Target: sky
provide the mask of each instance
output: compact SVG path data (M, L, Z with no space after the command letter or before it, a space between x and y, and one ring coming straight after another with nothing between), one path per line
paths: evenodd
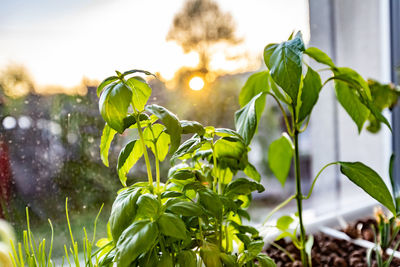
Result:
M21 0L0 0L0 70L14 64L25 66L33 78L37 87L56 86L73 87L81 83L83 78L99 81L114 74L115 70L123 71L135 68L148 70L154 73L159 73L166 79L172 78L175 71L183 66L196 66L198 58L196 53L184 54L181 48L175 43L165 41L175 13L183 6L184 0ZM241 49L253 56L259 56L267 43L285 40L293 30L302 30L305 41L309 38L308 6L306 0L216 0L222 10L230 12L236 22L237 35L244 40ZM235 66L229 65L216 54L211 66L217 69L226 69L234 71Z

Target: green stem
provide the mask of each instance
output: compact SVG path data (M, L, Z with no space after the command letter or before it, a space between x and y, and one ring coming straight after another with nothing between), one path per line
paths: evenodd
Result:
M278 243L273 242L270 244L283 252L289 257L292 262L295 262L295 260L291 254L285 249L277 244Z
M228 227L228 222L226 222L225 227L225 234L226 238L225 236L226 244L226 251L229 252L230 252L229 249L229 242Z
M284 118L285 124L287 129L287 133L288 132L290 136L293 136L293 132L292 128L291 128L288 120L287 115L282 105L275 95L271 93L267 93L270 95L274 98L280 109ZM291 125L294 126L294 125L295 124Z
M307 118L307 119L302 129L299 130L300 133L304 132L307 128L309 124L311 116L311 113Z
M153 181L151 167L150 163L149 158L144 140L143 132L141 126L140 122L139 113L136 113L136 119L138 128L138 132L140 141L141 142L145 160L147 171L148 176L148 180L150 188L154 187L153 186Z
M156 172L156 188L157 194L159 197L161 192L160 187L160 170L158 154L157 143L158 137L157 140L152 129L151 125L149 125L150 129L151 132L153 137L154 153L155 158Z
M151 167L150 163L149 158L144 140L143 132L141 127L140 118L140 112L136 109L135 104L132 99L131 103L134 111L134 113L136 116L136 121L139 135L140 143L141 141L144 156L147 170L148 178L149 185L152 190L153 187L153 181ZM125 86L131 89L132 93L134 91L125 81L123 76L119 76L121 75L117 73L118 75Z
M265 225L272 215L276 213L279 210L285 206L289 203L290 203L290 201L296 198L296 195L293 195L291 196L287 199L274 208L267 216L263 223L263 225Z
M219 223L219 242L220 250L223 251L222 242L223 244L222 240L223 242L223 231L222 233L223 223L221 218L221 221Z
M221 186L217 183L219 183L217 175L217 163L216 156L215 154L213 141L211 141L211 145L213 157L213 177L214 175L213 188L214 192L216 192L216 188L218 187L218 194L221 194Z
M303 266L303 267L307 267L308 266L307 255L305 250L306 236L305 230L303 222L302 209L302 203L303 197L301 189L301 178L300 169L299 148L298 137L299 133L298 129L295 129L294 133L295 155L295 170L296 190L296 194L297 208L299 217L300 235L300 243L301 245L300 249L301 259ZM296 116L295 107L293 107L294 118Z
M160 169L158 157L158 154L157 149L155 144L155 159L156 157L155 161L156 165L155 168L156 166L156 177L157 189L157 193L159 196L161 192L160 187Z
M326 164L318 173L314 179L308 194L306 195L308 196L304 196L303 199L309 199L312 193L314 187L318 178L323 171L328 167L335 164L339 164L339 162L331 162L333 163Z

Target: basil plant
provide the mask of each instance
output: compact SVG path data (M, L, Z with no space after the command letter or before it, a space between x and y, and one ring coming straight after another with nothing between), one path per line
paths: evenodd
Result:
M100 149L103 163L108 166L108 153L112 140L117 133L121 134L128 129L136 129L137 135L120 151L117 167L119 178L123 187L119 192L113 204L109 221L109 236L97 243L102 248L97 252L100 256L99 266L174 266L192 267L203 265L212 267L225 266L276 266L268 256L260 253L264 245L255 228L242 225L242 218L250 219L245 209L249 205L252 191L262 192L264 188L259 182L260 176L253 166L247 161L248 144L236 131L210 127L204 127L199 123L191 121L180 121L175 115L165 108L157 105L146 105L152 90L143 78L133 75L137 74L152 75L148 71L132 70L105 79L98 88L100 113L106 122L102 135ZM130 170L141 157L144 157L147 170L147 182L139 182L131 185L127 185L127 175ZM166 159L168 152L174 165L169 171L167 183L162 183L159 164ZM239 171L244 171L250 178L233 178ZM184 133L194 135L181 145L181 137ZM149 152L153 154L154 163L150 162ZM155 180L152 171L151 164L155 165Z
M291 237L294 244L300 251L303 266L311 266L311 258L312 236L307 238L302 216L302 201L310 197L315 184L320 174L326 167L336 164L340 166L340 171L354 183L375 199L388 208L392 213L396 213L395 203L393 198L381 177L372 169L360 162L335 162L325 165L314 179L309 193L305 195L302 191L302 181L300 175L299 152L299 135L307 130L308 124L314 107L318 100L319 93L326 84L333 80L336 98L357 126L360 133L365 123L369 119L371 130L379 129L381 122L390 128L390 124L380 111L387 106L381 98L376 104L369 85L357 72L350 68L336 66L327 54L315 47L305 48L300 31L294 36L290 36L289 40L278 44L268 44L264 50L264 60L267 70L251 75L239 94L239 102L242 107L235 115L236 128L238 132L244 139L246 144L250 143L255 133L268 96L273 98L277 103L282 113L286 127L286 132L271 144L268 150L269 166L276 177L284 187L293 159L295 174L296 192L276 208L273 213L295 199L297 203L298 226L294 232L289 231L289 226L294 221L286 216L278 220L277 226L282 232L281 237ZM306 57L325 66L322 70L315 70L308 65ZM324 82L320 75L321 71L328 71L332 74Z

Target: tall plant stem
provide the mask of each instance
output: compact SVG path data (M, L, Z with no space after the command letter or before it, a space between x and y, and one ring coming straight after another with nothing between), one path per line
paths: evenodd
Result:
M142 145L143 152L145 160L146 167L147 169L148 179L149 185L152 190L153 187L153 181L151 167L150 163L149 158L144 140L143 132L141 127L140 118L140 112L136 109L134 101L131 101L132 106L136 117L136 121L138 130L139 138ZM123 76L120 76L120 74L118 71L117 74L120 78L120 79L126 87L131 88L129 89L133 92L134 91L126 82Z
M303 224L302 209L302 203L303 197L301 187L300 163L299 158L299 145L298 140L299 132L297 128L295 128L294 134L295 156L295 171L296 189L296 193L297 209L299 217L300 233L300 239L301 247L300 251L302 263L304 267L307 267L308 265L307 255L305 250L306 236L305 229Z
M147 167L148 181L151 188L153 187L153 181L151 167L150 163L149 158L144 140L143 132L141 127L140 120L138 112L136 118L137 123L139 138L142 145L146 166Z
M160 170L158 157L158 153L157 149L156 144L154 144L155 148L155 156L156 160L155 158L156 175L157 192L157 193L159 196L161 192L160 185Z

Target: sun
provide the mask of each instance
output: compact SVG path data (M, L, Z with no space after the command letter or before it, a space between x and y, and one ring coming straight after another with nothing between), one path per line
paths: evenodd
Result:
M196 76L192 78L191 78L189 82L189 86L192 90L197 91L202 90L204 87L205 83L203 79L200 77Z

